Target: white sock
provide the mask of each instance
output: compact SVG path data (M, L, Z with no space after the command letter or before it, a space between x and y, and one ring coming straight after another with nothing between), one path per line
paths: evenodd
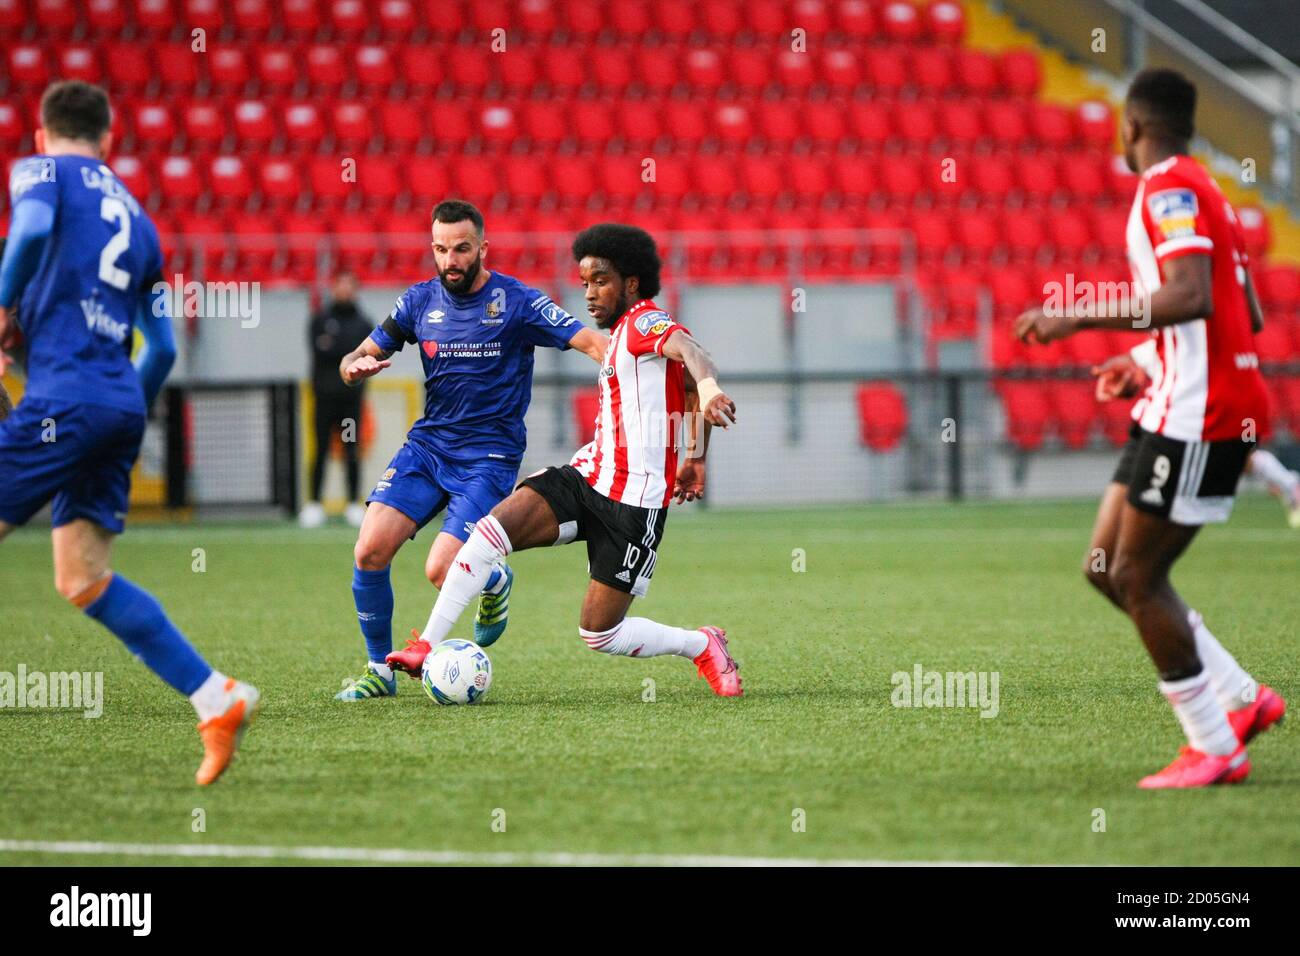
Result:
M189 698L201 722L220 715L226 710L227 696L225 690L225 684L228 678L214 669L211 674Z
M1209 677L1212 688L1221 705L1228 711L1239 710L1256 700L1257 684L1251 676L1220 643L1205 625L1200 614L1193 609L1189 609L1188 619L1195 636L1197 653Z
M692 659L702 653L707 645L707 638L703 633L661 624L645 618L627 618L610 630L598 632L580 628L579 633L591 649L606 654L636 657L651 657L671 654Z
M393 680L393 675L392 667L383 662L379 662L369 661L368 666L371 671L385 680Z
M471 601L479 595L494 565L510 554L511 548L508 537L498 520L489 514L479 521L473 533L453 559L421 639L433 645L445 640L459 618Z
M498 580L493 586L484 589L484 593L495 595L499 594L504 589L507 580L506 575L506 564L503 562L496 562L490 570L489 577L492 571L499 570L501 573Z
M1204 670L1193 677L1171 682L1159 681L1159 688L1169 701L1192 747L1207 754L1230 755L1238 748L1238 741L1228 721L1226 712L1211 689L1208 671Z
M1252 469L1267 483L1289 494L1294 494L1295 489L1300 482L1295 473L1286 468L1275 455L1268 451L1257 448L1251 455Z

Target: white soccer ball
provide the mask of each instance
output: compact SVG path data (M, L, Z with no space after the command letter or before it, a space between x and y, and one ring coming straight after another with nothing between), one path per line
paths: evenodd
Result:
M451 639L434 646L423 662L422 685L427 695L440 705L471 704L481 700L491 686L492 677L490 660L481 647L471 641Z

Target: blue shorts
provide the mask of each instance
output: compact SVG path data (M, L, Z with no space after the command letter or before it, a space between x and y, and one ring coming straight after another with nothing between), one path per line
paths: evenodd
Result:
M478 521L512 493L518 466L490 460L463 463L439 456L423 443L408 439L392 460L366 501L382 503L398 510L416 522L418 531L445 508L447 513L440 529L464 542L468 539Z
M128 507L131 470L138 456L146 422L142 413L95 405L26 397L0 425L0 520L15 526L24 524L52 498L53 503L52 526L56 528L77 519L87 519L115 534L123 531Z

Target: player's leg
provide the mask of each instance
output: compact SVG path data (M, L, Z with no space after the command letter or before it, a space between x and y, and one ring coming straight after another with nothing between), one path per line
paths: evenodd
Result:
M1256 448L1247 460L1246 471L1256 475L1265 483L1270 493L1280 501L1288 513L1288 522L1292 528L1300 529L1300 474L1287 468L1275 455L1263 448Z
M3 521L0 521L0 541L3 541L13 529L13 526Z
M1125 610L1112 586L1110 571L1115 554L1121 516L1127 495L1127 485L1112 481L1104 492L1097 514L1088 549L1083 562L1083 573L1088 581L1120 610Z
M1134 507L1131 495L1123 510L1111 574L1112 589L1134 623L1160 675L1160 689L1170 703L1188 739L1189 747L1168 768L1139 782L1143 788L1200 786L1243 779L1250 770L1246 755L1210 682L1210 675L1199 657L1195 635L1186 607L1169 580L1169 571L1197 534L1200 526L1175 523L1167 517ZM1181 463L1171 470L1177 477Z
M391 579L391 563L402 544L417 533L418 523L404 512L389 504L372 500L366 509L355 546L352 591L359 625L367 652L367 669L336 694L336 699L352 701L395 695L396 685L392 671L385 659L392 650L392 624L394 601Z
M95 435L95 443L86 445L75 473L53 499L52 532L55 584L60 594L119 638L133 654L169 685L190 699L197 712L205 753L195 779L201 786L214 782L228 767L259 706L260 696L256 688L213 670L173 624L152 594L110 569L112 539L123 530L129 503L130 471L136 458L144 427L144 416L86 406L67 412L61 421L63 431Z
M345 510L345 519L352 527L359 527L364 520L365 508L360 502L360 454L359 449L362 424L362 392L360 388L352 388L339 399L339 413L335 421L352 424L342 434L346 440L342 441L345 463L345 477L348 498Z
M329 400L326 395L318 393L315 397L315 403L313 415L313 430L315 449L310 475L309 500L299 512L299 524L305 528L315 528L324 525L327 518L321 502L324 474L328 458L332 433L331 426Z
M663 624L647 618L626 616L633 598L646 595L657 561L665 523L663 510L635 508L613 502L591 491L585 502L590 514L586 520L589 564L591 577L579 621L579 634L590 649L605 654L634 657L673 655L690 659L719 696L741 696L742 687L737 665L728 652L725 631L713 626L690 629Z

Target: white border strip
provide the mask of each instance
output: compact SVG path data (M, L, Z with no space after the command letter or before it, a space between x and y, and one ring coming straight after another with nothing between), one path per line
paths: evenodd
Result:
M440 865L627 866L678 867L982 867L1015 865L1007 863L955 861L900 861L857 859L832 859L699 855L617 854L546 852L484 852L291 846L120 843L89 841L0 840L0 853L40 853L44 854L237 859L278 859L308 861Z

